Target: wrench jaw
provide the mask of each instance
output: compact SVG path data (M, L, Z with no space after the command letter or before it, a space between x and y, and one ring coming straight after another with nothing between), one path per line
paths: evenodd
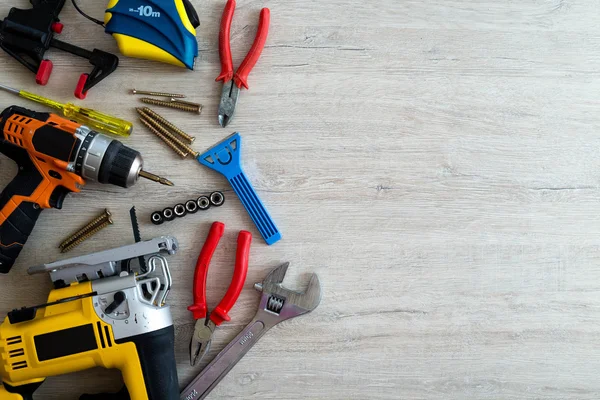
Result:
M271 272L262 283L256 284L255 288L263 293L260 305L259 310L277 317L276 318L279 322L305 314L314 310L320 303L322 295L320 281L316 274L312 274L308 287L304 292L293 291L281 286L290 263L285 263Z

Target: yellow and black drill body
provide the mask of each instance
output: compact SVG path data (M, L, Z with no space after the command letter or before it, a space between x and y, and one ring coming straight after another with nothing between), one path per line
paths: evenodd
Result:
M170 275L165 258L156 254L150 258L148 272L141 274L116 270L118 254L110 260L106 258L100 263L90 267L97 259L85 263L86 273L80 269L66 272L70 277L65 279L65 270L54 270L51 274L63 274L53 278L55 285L61 287L50 292L47 305L16 310L10 313L0 327L0 374L2 381L0 388L0 400L32 400L34 391L49 377L99 367L121 370L126 388L115 394L82 395L79 399L150 400L174 400L179 398L179 392L174 351L174 329L169 307L164 304L170 285ZM153 242L149 241L129 246L128 251L134 250ZM108 268L112 270L115 276L104 277ZM170 241L175 238L162 237L154 240ZM73 263L62 264L75 265L82 260L73 259Z

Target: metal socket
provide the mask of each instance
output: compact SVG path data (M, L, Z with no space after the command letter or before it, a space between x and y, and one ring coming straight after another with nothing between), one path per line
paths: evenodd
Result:
M165 221L173 221L175 218L175 214L173 208L167 207L169 208L165 208L162 212L162 215Z
M155 225L160 225L164 223L164 219L162 213L160 212L155 212L151 214L151 222Z
M197 199L197 204L199 209L204 211L205 210L209 209L211 205L210 199L206 196L202 196Z
M210 194L210 202L212 206L219 207L223 205L225 201L225 198L222 192L217 191Z
M187 214L187 210L184 204L176 204L173 209L174 213L177 218L181 218L185 216Z
M195 214L199 209L196 200L190 200L185 203L185 207L188 213L191 214Z

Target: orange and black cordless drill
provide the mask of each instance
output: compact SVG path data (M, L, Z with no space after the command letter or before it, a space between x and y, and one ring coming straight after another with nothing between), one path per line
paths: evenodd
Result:
M52 208L61 209L66 195L71 192L79 192L87 180L111 184L126 188L137 182L139 176L167 185L173 185L170 181L142 170L143 160L140 153L115 140L81 125L53 114L36 112L12 105L0 114L0 152L15 161L19 167L17 175L0 194L0 273L8 273L13 265L32 231L42 209Z

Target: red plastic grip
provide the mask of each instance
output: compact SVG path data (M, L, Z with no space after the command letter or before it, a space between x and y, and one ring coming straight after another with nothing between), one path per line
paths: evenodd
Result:
M54 32L58 34L61 34L64 28L64 24L63 24L59 22L55 22L51 24L51 30Z
M74 93L75 97L76 97L83 100L87 97L87 92L84 93L83 91L89 75L84 73L80 77L76 86Z
M53 65L52 61L48 60L42 60L36 75L36 83L40 85L45 86L48 82L53 69Z
M219 52L221 64L221 73L216 79L216 81L223 81L223 83L229 82L233 77L234 72L233 69L233 63L230 44L230 36L231 26L236 5L235 0L228 0L225 7L222 17L219 38Z
M222 222L214 222L210 229L208 236L198 258L194 275L193 294L194 304L188 307L188 310L192 312L195 320L205 318L207 313L206 287L209 265L215 250L224 232L225 226Z
M258 61L264 48L268 36L270 21L270 10L267 8L263 8L260 14L260 18L256 36L253 44L245 59L244 59L234 76L234 81L237 87L241 89L243 87L249 89L247 81L249 75L255 65Z
M222 322L231 320L228 313L237 301L245 283L248 269L250 247L252 239L252 233L245 231L240 231L238 236L235 267L232 281L224 297L215 309L211 313L210 318L218 327Z

